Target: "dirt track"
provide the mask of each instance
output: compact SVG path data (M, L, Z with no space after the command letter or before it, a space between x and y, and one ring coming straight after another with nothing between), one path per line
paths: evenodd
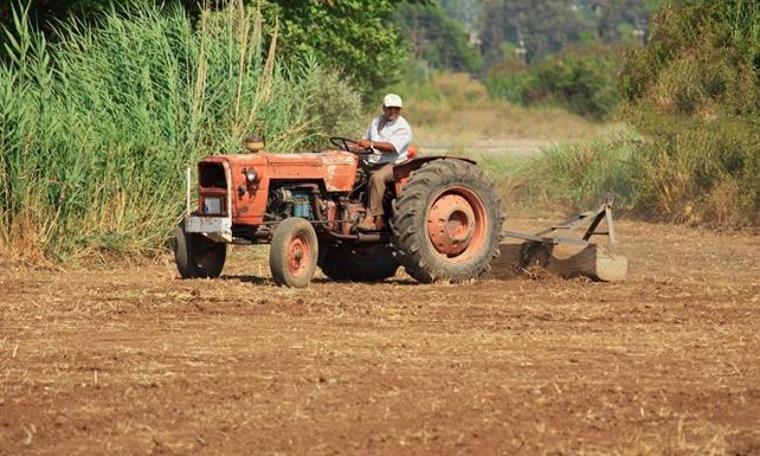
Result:
M617 226L631 264L631 280L624 284L596 284L580 280L528 279L461 285L418 286L402 277L383 285L350 285L319 281L308 291L281 290L259 276L267 261L259 254L236 250L223 281L179 281L171 264L92 271L50 272L0 265L0 454L105 452L182 454L193 452L356 454L612 453L633 454L760 454L760 238L627 222Z

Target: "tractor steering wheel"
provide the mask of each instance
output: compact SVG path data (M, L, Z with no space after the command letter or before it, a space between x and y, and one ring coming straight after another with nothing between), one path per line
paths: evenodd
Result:
M335 136L328 139L331 144L339 149L357 154L367 154L373 151L370 149L366 149L362 152L357 152L353 151L349 145L354 145L360 148L359 142L348 138Z

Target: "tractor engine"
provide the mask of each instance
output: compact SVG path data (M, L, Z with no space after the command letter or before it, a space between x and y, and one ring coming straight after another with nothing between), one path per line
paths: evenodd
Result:
M326 230L344 234L350 234L353 228L365 217L366 211L365 205L362 201L345 196L336 197L322 192L316 184L309 184L293 185L292 183L279 185L274 183L270 189L267 210L267 218L272 221L277 221L292 217L298 217L313 221L320 221L325 223L321 226ZM320 213L315 213L316 209Z
M274 184L270 190L268 203L269 215L278 220L290 217L300 217L309 220L317 220L313 211L313 193L311 188L301 188L290 185L277 186Z

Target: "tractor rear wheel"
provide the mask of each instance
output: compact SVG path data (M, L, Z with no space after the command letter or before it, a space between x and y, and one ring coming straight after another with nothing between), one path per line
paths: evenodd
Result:
M345 245L326 245L321 250L318 265L326 276L335 281L366 282L373 282L380 281L394 276L399 266L393 255L393 251L388 246L380 245L355 249Z
M426 163L419 169L412 172L401 196L394 202L391 222L393 230L393 245L399 261L410 275L422 283L429 283L439 280L459 282L477 278L490 269L491 260L498 256L504 215L501 210L501 202L494 187L479 168L473 164L460 160L443 159Z
M315 230L307 220L299 217L291 217L284 220L278 224L274 231L270 249L270 268L274 282L279 285L294 288L303 288L308 286L314 274L317 265L318 249L318 240Z
M175 263L182 278L216 278L221 274L226 258L226 244L215 242L200 233L186 233L183 222L175 230L175 241L174 245Z

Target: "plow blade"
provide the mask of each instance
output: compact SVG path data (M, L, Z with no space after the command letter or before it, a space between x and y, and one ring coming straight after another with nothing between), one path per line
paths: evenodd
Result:
M507 279L533 272L538 268L563 278L586 277L596 281L613 282L624 281L627 275L628 263L626 258L615 253L616 238L612 214L613 197L609 194L597 210L577 214L560 223L533 234L508 231L504 233L506 237L524 241L520 243L504 243L500 245L501 256L492 262L491 270L487 277L495 279ZM608 241L606 245L590 242L593 237L605 236ZM588 224L584 233L580 236L575 233ZM601 225L606 225L606 231L597 231Z
M506 243L500 245L501 256L492 262L491 269L486 278L501 280L506 280L532 273L536 268L540 268L552 274L563 278L586 277L595 281L608 282L619 282L626 279L628 267L627 257L610 253L605 247L593 244L584 247L572 246L539 246L537 251L533 251L536 255L529 264L523 257L524 248L526 244Z

